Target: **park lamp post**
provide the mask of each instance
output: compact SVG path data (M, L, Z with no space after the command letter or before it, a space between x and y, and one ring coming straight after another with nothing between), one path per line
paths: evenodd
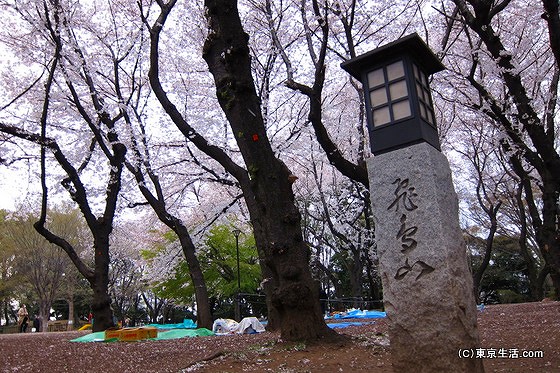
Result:
M440 151L440 146L428 80L428 76L444 69L442 64L416 33L415 33L342 63L341 67L362 83L364 91L371 150L374 155L380 154L422 142L426 142Z
M238 229L234 229L232 232L236 239L236 248L237 270L237 291L235 303L235 320L239 322L241 320L240 303L240 267L239 244L239 237L241 233L242 232Z
M462 348L473 352L480 346L472 281L458 217L458 200L453 186L449 164L440 147L428 77L445 68L417 34L412 34L347 61L340 66L363 84L371 150L374 156L367 159L370 194L385 309L389 325L389 337L391 341L391 356L395 373L416 372L447 372L482 373L484 369L480 359L459 359L456 355Z

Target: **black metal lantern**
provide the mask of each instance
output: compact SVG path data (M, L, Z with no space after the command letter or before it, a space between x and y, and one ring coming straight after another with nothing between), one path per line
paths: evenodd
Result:
M374 155L380 154L422 142L426 142L441 151L440 146L431 95L427 77L444 69L444 66L417 34L415 33L342 63L341 67L363 83L371 148Z

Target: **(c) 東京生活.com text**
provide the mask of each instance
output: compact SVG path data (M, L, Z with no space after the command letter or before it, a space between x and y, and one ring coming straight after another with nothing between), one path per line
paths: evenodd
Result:
M465 359L469 358L472 359L508 359L531 358L544 358L544 352L541 350L526 350L515 348L478 348L474 349L459 349L458 354L459 358Z

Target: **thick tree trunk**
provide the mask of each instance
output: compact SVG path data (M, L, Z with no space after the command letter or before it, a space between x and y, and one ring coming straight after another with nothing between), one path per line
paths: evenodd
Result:
M558 300L560 299L560 289L560 275L556 272L558 271L554 272L551 271L550 276L552 281L552 285L554 289L554 294L553 299Z
M51 304L50 302L40 301L39 304L39 310L40 326L38 331L45 332L48 330L48 322L50 318L50 312Z
M95 261L95 270L93 283L90 282L93 290L93 297L92 308L94 320L92 331L94 332L103 331L110 327L115 326L113 322L113 313L111 307L111 300L108 289L109 279L109 264L110 260L109 253L109 241L110 229L99 229L99 232L93 232L97 237L94 238Z
M539 213L533 192L533 185L530 177L527 171L523 167L521 161L516 157L511 157L510 160L512 164L514 172L520 177L522 186L535 235L536 240L545 262L545 266L552 280L555 290L556 298L560 297L560 233L557 223L560 213L557 203L560 189L560 182L555 174L547 173L542 177L542 218Z
M94 238L94 271L90 270L81 260L71 245L65 240L55 235L43 226L41 221L35 223L35 229L50 242L59 246L66 252L79 271L89 283L94 293L93 298L92 309L95 321L93 327L93 331L102 331L110 327L114 326L112 318L111 301L108 290L109 278L109 264L110 260L109 251L109 239L112 229L112 219L108 222L104 222L104 218L100 218L90 225L90 230Z
M270 313L277 315L283 340L315 340L336 335L324 322L319 301L319 285L313 280L309 267L309 250L302 237L300 215L294 202L294 196L291 186L293 178L287 167L275 156L266 134L259 101L251 74L251 64L248 45L248 36L243 30L235 0L206 0L209 33L204 48L203 56L215 80L218 100L229 121L250 176L250 182L241 184L254 228L255 237L264 273L270 273L271 277L264 280L270 282L267 293Z
M268 312L268 322L266 328L267 331L280 331L281 327L280 321L281 319L278 311L272 302L273 291L276 287L276 283L273 283L273 278L274 278L272 270L267 266L266 266L261 263L261 269L263 278L266 279L263 284L263 289L266 296L265 298Z
M325 324L323 319L319 301L319 285L312 279L309 267L309 251L302 239L299 223L299 214L295 206L288 196L284 196L287 203L276 203L276 207L272 203L263 198L264 202L268 205L266 209L260 209L250 208L251 218L254 225L255 235L261 258L261 265L265 266L272 277L266 279L269 283L269 314L276 317L284 340L313 340L329 336L332 332ZM281 197L282 193L270 193ZM274 184L267 187L274 189ZM274 202L280 202L280 198Z

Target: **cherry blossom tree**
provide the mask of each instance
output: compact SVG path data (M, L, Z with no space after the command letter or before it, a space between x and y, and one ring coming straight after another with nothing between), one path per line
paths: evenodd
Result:
M523 186L523 191L538 244L557 292L560 288L560 253L558 223L560 218L558 204L560 192L560 155L558 151L558 117L559 45L560 25L557 1L540 1L529 4L513 0L493 2L482 0L455 0L451 2L444 2L441 9L446 21L446 30L442 38L444 62L461 80L450 79L456 92L460 92L458 99L475 112L482 113L489 124L499 128L499 140L513 170Z
M46 54L50 45L54 48L53 61L49 67L42 114L40 119L41 133L33 133L15 126L3 125L4 132L40 144L43 169L43 205L45 211L47 203L46 148L55 149L57 160L67 174L64 183L72 198L80 206L94 236L99 235L101 240L93 245L106 247L97 257L100 265L96 272L106 273L108 266L108 246L114 218L117 211L123 168L128 169L133 175L141 194L163 222L172 228L181 240L184 254L192 268L191 275L196 284L200 325L210 327L212 323L204 281L195 253L195 249L186 226L168 207L170 196L162 194L164 189L151 158L149 135L142 122L151 116L146 113L150 93L144 87L142 50L144 38L142 25L138 17L136 3L125 2L92 7L81 7L75 4L66 8L61 2L29 4L32 10L23 9L18 1L11 5L15 13L42 33L47 46L39 45ZM73 143L59 144L58 133L45 140L47 131L53 128L51 117L62 110L68 117L67 131L77 134L78 141L89 138L88 148L79 166L72 166L73 160L64 147ZM91 180L91 173L104 169L109 172L106 207L101 216L96 217L96 203L102 189L97 185L91 189L84 185ZM95 308L97 327L103 328L103 314ZM46 236L44 213L36 226ZM25 99L37 86L33 85L16 98ZM33 9L44 18L34 22ZM111 163L107 169L101 162L104 156ZM83 267L81 273L91 279L91 274ZM102 306L108 308L110 300L107 296ZM26 54L31 48L28 42L27 49L19 45ZM86 128L79 128L80 119L86 124ZM49 235L50 240L64 243ZM106 285L108 279L99 280ZM136 199L131 195L128 200ZM69 256L72 250L68 246ZM94 14L89 20L84 20Z
M236 2L206 2L209 31L204 47L203 54L216 83L218 100L226 116L234 134L246 168L239 166L221 149L211 144L189 124L170 100L161 83L159 72L159 48L161 32L176 1L165 2L159 1L160 13L156 21L150 24L146 18L146 23L150 30L152 46L151 51L150 83L157 98L177 126L189 140L233 175L241 187L250 214L264 275L271 284L265 285L268 295L269 316L276 315L283 337L288 340L315 339L334 335L322 319L317 286L313 280L308 266L309 252L302 239L300 215L294 203L291 172L285 164L275 156L267 136L259 101L251 73L250 55L246 37L240 20Z
M72 28L75 22L82 22L79 16L86 16L87 12L72 17L58 0L51 3L30 4L12 3L11 8L30 27L38 32L39 45L47 56L41 72L45 77L44 89L38 89L36 93L44 92L42 98L35 96L41 103L36 122L31 120L34 127L38 127L38 133L23 127L1 124L2 132L25 140L40 145L42 201L40 218L34 225L36 230L50 242L62 248L81 274L87 279L94 291L93 308L96 319L95 330L103 330L112 325L111 301L108 292L109 240L116 211L126 148L120 141L115 129L117 123L122 117L122 110L111 113L101 93L104 89L97 85L92 69L86 62L86 57L80 46L79 38ZM94 258L94 268L89 267L80 257L74 245L66 238L55 233L47 224L48 199L47 150L52 153L56 162L65 174L61 183L80 210L93 238ZM61 145L50 133L56 137L59 130L70 134L79 127L68 126L64 129L52 126L53 116L63 112L68 103L79 113L81 121L88 127L92 135L81 160L73 163L66 141L72 145L73 135ZM104 157L109 163L108 167L101 166L97 171L107 173L105 196L105 205L99 214L96 207L92 200L98 196L86 187L83 176L85 169L95 162L93 155ZM70 117L66 120L72 120L74 125L79 125L80 119ZM56 100L62 96L67 102ZM34 61L38 69L41 64Z

